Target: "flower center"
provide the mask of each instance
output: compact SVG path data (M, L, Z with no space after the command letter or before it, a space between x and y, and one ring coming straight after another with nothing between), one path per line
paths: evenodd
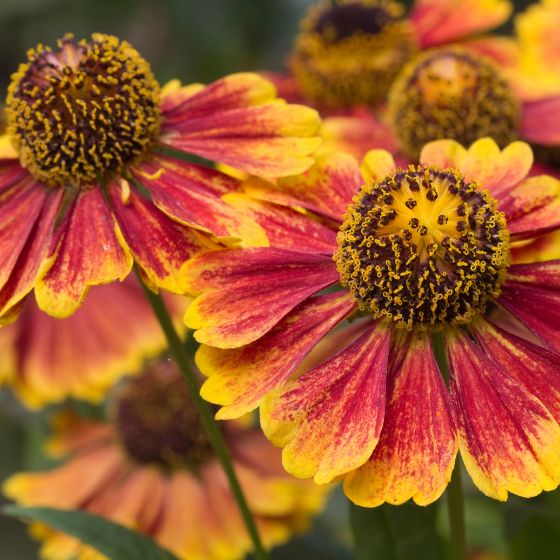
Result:
M456 170L412 165L408 170L398 170L380 182L365 185L350 208L338 234L338 250L335 257L342 285L348 287L361 309L371 312L375 318L385 318L400 328L439 329L443 324L458 325L468 323L475 314L484 312L488 301L498 295L509 263L509 234L503 214L497 210L496 202L474 182L466 182Z
M296 41L292 58L292 69L302 91L311 100L328 106L339 107L376 103L386 95L390 84L406 61L410 58L417 48L412 29L408 22L401 19L405 9L400 3L382 0L347 0L334 3L322 3L312 6L302 23L302 31Z
M174 364L163 360L151 363L142 375L128 380L117 396L114 411L119 439L131 458L143 464L155 464L168 468L186 468L195 469L213 456L212 449L194 405Z
M452 138L467 146L480 137L492 136L500 146L505 146L515 139L519 118L518 104L507 83L501 76L498 69L488 60L459 49L449 48L430 51L414 60L405 67L393 85L389 94L390 108L389 113L395 133L402 149L415 158L424 144L437 139Z
M38 179L50 185L70 184L77 186L94 182L100 175L119 170L142 155L155 139L159 129L159 86L154 78L149 65L129 44L111 36L93 33L91 41L76 42L70 34L58 41L58 51L41 45L28 52L28 62L21 65L14 75L8 91L7 104L8 131L14 139L22 164Z

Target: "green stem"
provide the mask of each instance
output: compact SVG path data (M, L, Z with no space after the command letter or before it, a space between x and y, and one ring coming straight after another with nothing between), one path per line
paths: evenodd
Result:
M460 461L457 461L451 479L446 491L449 524L450 530L450 560L465 560L467 547L465 523L465 505L462 484ZM450 373L446 350L445 339L443 333L439 332L432 335L432 345L439 368L447 384L450 382Z
M268 555L263 546L254 520L234 470L230 455L221 432L207 404L200 396L198 380L190 365L189 357L177 332L167 309L161 297L147 288L138 274L142 286L145 294L167 339L169 350L178 365L187 385L213 448L221 463L253 544L256 560L268 560Z

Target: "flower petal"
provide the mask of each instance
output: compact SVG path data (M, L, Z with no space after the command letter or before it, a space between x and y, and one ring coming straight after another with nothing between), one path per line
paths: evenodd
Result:
M443 168L459 168L468 151L456 140L437 140L425 144L420 153L419 162L423 165L431 165Z
M452 375L451 390L456 412L459 431L459 446L466 467L474 482L483 493L498 500L506 500L509 492L525 497L535 496L542 491L556 488L560 480L560 427L540 400L529 392L511 373L521 366L514 357L505 363L497 361L493 355L486 355L468 336L458 333L449 341L448 350Z
M287 471L298 477L304 478L313 476L316 483L321 484L329 482L336 477L360 466L369 458L377 443L381 431L385 409L385 382L390 339L389 331L375 325L334 357L276 391L266 398L261 407L261 423L267 437L276 445L283 447L283 464Z
M505 364L514 364L514 367L508 367L508 374L512 376L545 405L557 422L560 422L560 355L547 350L489 323L486 323L475 331L475 336L488 355L492 356L496 363Z
M200 90L170 109L164 109L161 141L166 145L226 164L249 173L270 176L282 176L300 173L309 167L313 161L309 156L320 145L320 139L314 136L319 128L320 120L317 112L307 107L282 103L274 99L275 89L271 83L256 74L240 73L219 80Z
M524 179L531 169L534 160L532 151L529 145L523 142L514 142L501 150L492 138L483 138L474 142L467 151L458 168L464 175L466 180L478 182L480 186L488 190L491 195L499 199L507 194L510 188Z
M30 178L21 182L0 196L0 261L2 265L0 269L0 288L6 284L31 233L40 215L49 194L49 189Z
M331 255L336 251L336 231L324 225L304 214L295 210L264 201L258 200L241 193L232 193L222 197L225 201L239 211L247 213L263 228L266 233L270 246L303 252L316 253Z
M386 150L377 149L368 151L364 157L361 168L363 176L367 179L371 179L375 181L380 181L395 171L396 166L393 156Z
M507 0L416 0L410 16L411 21L416 31L418 39L422 48L434 46L455 41L476 33L492 29L505 22L511 14L512 8L511 3Z
M502 292L497 301L519 319L536 335L547 345L560 353L560 329L558 329L558 318L560 314L560 260L546 262L514 265L510 267L508 276L502 287Z
M124 248L116 223L104 199L100 188L96 187L78 193L70 209L55 234L50 252L42 268L41 277L37 283L35 290L38 305L44 311L56 317L66 317L72 314L80 305L84 299L90 286L108 283L117 280L123 280L131 270L132 259L128 251Z
M0 291L0 324L8 323L15 318L21 307L22 299L33 289L42 262L48 251L63 194L62 190L51 190L45 199L42 210L21 251L9 279Z
M560 145L560 95L555 95L550 97L524 102L522 109L520 132L521 136L529 141L546 145Z
M195 294L202 294L191 304L185 316L186 325L197 330L195 337L199 342L222 348L232 348L253 342L268 331L291 310L310 296L338 280L338 273L331 258L323 255L313 255L274 248L255 248L240 250L227 250L208 253L194 259L184 267L184 276L188 290Z
M551 232L560 228L560 180L546 175L529 178L510 189L499 198L499 209L505 213L508 227L513 241L517 240L537 237Z
M297 205L324 215L337 221L341 220L348 207L364 182L357 160L352 155L339 152L332 152L317 157L315 164L306 173L278 179L275 186L269 185L262 189L262 182L257 182L251 179L244 184L244 188L251 196L280 204Z
M212 234L220 240L228 241L232 238L244 241L244 245L266 245L266 237L261 228L241 212L237 212L221 200L221 195L237 190L239 181L218 171L201 166L163 157L155 157L151 160L143 163L132 170L134 176L150 193L153 203L174 220Z
M383 427L379 442L368 462L346 476L344 483L345 494L359 506L374 507L384 502L399 505L412 498L419 505L430 504L442 494L451 476L458 447L451 412L449 396L431 349L430 338L426 336L408 339L404 360L388 377L388 399Z
M122 198L119 186L115 183L108 188L114 213L125 241L136 262L152 285L179 294L185 293L186 289L184 270L186 262L194 255L214 247L193 229L172 220L151 203L131 189L125 202Z
M310 298L287 314L282 320L261 338L250 344L238 348L225 350L202 345L196 355L196 363L200 370L209 377L201 389L201 395L207 400L224 406L217 415L220 419L235 418L257 407L265 395L280 385L290 377L305 357L323 336L333 328L356 306L353 300L345 293L336 293Z

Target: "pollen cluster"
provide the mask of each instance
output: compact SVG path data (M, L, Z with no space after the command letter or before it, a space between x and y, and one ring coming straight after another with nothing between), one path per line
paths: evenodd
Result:
M519 117L518 104L507 83L498 70L490 61L457 48L446 48L430 51L416 58L405 67L391 88L389 96L389 111L393 129L402 150L412 157L417 157L422 146L428 142L439 139L452 138L467 146L479 138L490 135L502 147L515 140Z
M474 182L466 182L456 170L412 165L408 170L399 170L379 182L365 185L355 198L338 233L338 250L335 257L342 285L349 289L361 309L371 312L375 318L388 320L398 328L426 330L436 330L444 325L460 325L470 322L474 315L484 312L489 301L498 296L509 262L509 234L503 214L497 210L495 201Z
M312 7L302 23L302 30L296 41L292 58L292 71L304 95L311 100L332 107L343 107L361 104L372 104L384 98L392 81L417 48L412 29L407 21L400 19L404 10L399 3L381 0L347 0L334 3L324 2Z
M159 87L147 62L128 43L111 36L93 33L91 41L75 41L70 34L59 41L57 51L41 45L28 52L28 62L21 65L14 75L8 91L7 104L8 131L14 140L22 164L38 179L50 185L71 185L76 187L90 183L112 171L117 171L143 154L150 146L159 131Z
M115 421L120 441L130 458L142 464L154 464L167 468L186 468L195 469L212 457L212 449L200 420L199 416L175 365L169 362L153 362L142 375L131 379L122 387L117 397L114 408Z

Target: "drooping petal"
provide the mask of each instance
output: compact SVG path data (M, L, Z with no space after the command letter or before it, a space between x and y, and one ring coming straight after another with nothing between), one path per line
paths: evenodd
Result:
M100 188L96 187L78 193L72 205L55 234L50 252L42 268L41 277L36 286L35 291L38 304L42 310L56 317L66 317L72 314L80 305L84 299L90 286L104 284L117 280L123 280L130 272L132 265L132 258L124 245L113 216L104 199Z
M237 212L221 200L222 195L237 190L240 181L210 168L158 156L132 169L133 175L150 193L153 203L174 220L212 234L219 239L228 242L231 238L243 241L244 245L266 244L266 237L261 228L241 212Z
M529 141L546 145L560 145L560 95L556 95L540 99L527 101L523 104L521 116L520 132L521 136Z
M27 241L21 253L9 279L0 292L0 325L15 317L21 308L23 298L32 290L35 284L40 267L49 249L55 223L63 195L62 190L52 190L45 199L41 213L28 237Z
M276 391L266 398L261 407L261 424L268 438L276 445L283 447L283 465L289 473L302 478L313 477L318 484L330 482L334 478L360 466L370 457L379 439L385 411L385 386L390 334L383 327L374 326L334 357Z
M345 477L344 484L345 494L358 505L373 507L385 502L399 505L411 499L419 505L426 505L433 502L442 494L450 479L458 446L452 418L448 392L432 352L429 336L408 339L405 357L396 370L389 374L387 391L388 397L384 423L379 442L369 460L363 465Z
M416 0L410 18L422 48L431 47L458 40L473 34L492 29L505 22L511 14L512 8L511 3L507 0Z
M320 140L314 136L319 128L320 120L316 111L300 105L291 105L275 100L275 89L272 84L257 74L241 73L228 76L201 89L195 88L192 95L185 96L177 103L171 105L163 103L163 120L161 141L166 145L226 164L249 173L275 177L300 173L309 167L313 161L309 156L318 147Z
M250 249L211 252L193 259L185 266L184 275L188 291L194 294L200 294L189 307L185 316L186 325L197 330L195 337L199 342L222 348L232 348L253 342L268 331L290 311L310 296L338 280L338 273L331 258L324 255L314 255L273 248L256 248Z
M201 389L201 394L205 399L223 406L217 415L220 419L235 418L257 407L265 395L289 379L306 355L311 351L318 341L349 313L355 305L351 298L345 293L337 293L310 298L287 314L281 321L261 338L250 344L238 348L225 350L202 345L196 355L196 362L200 370L209 377Z
M303 252L316 253L331 255L336 251L336 231L326 226L304 214L293 209L256 199L241 193L232 193L222 197L225 201L239 211L247 213L264 229L270 246Z
M508 276L502 287L502 292L498 299L499 303L519 319L536 335L547 345L556 351L560 353L560 330L558 326L558 317L560 317L560 260L536 263L512 265L509 270Z
M475 332L475 336L485 350L497 363L506 364L513 364L513 368L508 366L508 374L512 375L545 405L557 422L560 422L560 355L542 348L495 325L484 323Z
M184 275L185 263L194 255L213 247L213 245L189 227L172 220L148 201L131 189L124 201L119 186L115 183L108 188L113 210L124 239L134 258L151 284L174 293L183 294L187 289Z
M357 194L364 181L361 175L358 162L352 155L339 152L333 152L316 157L316 163L306 173L278 179L275 186L267 185L263 187L262 183L251 179L244 184L244 189L252 196L280 204L291 206L296 205L313 211L338 221L340 221L352 201L352 197Z
M528 178L506 192L499 199L499 209L505 213L508 227L513 241L522 239L533 238L549 233L560 228L560 181L554 177L543 175Z
M49 196L49 190L29 177L27 180L17 183L15 187L3 192L0 196L0 263L0 289L6 284L31 234Z
M495 356L485 353L467 336L457 333L449 342L448 351L450 360L452 396L457 416L460 450L466 467L474 482L482 492L498 500L506 500L509 492L525 497L535 496L542 491L556 488L560 480L560 427L542 402L517 380L518 375L510 374L521 366L515 357L504 363L496 360Z

